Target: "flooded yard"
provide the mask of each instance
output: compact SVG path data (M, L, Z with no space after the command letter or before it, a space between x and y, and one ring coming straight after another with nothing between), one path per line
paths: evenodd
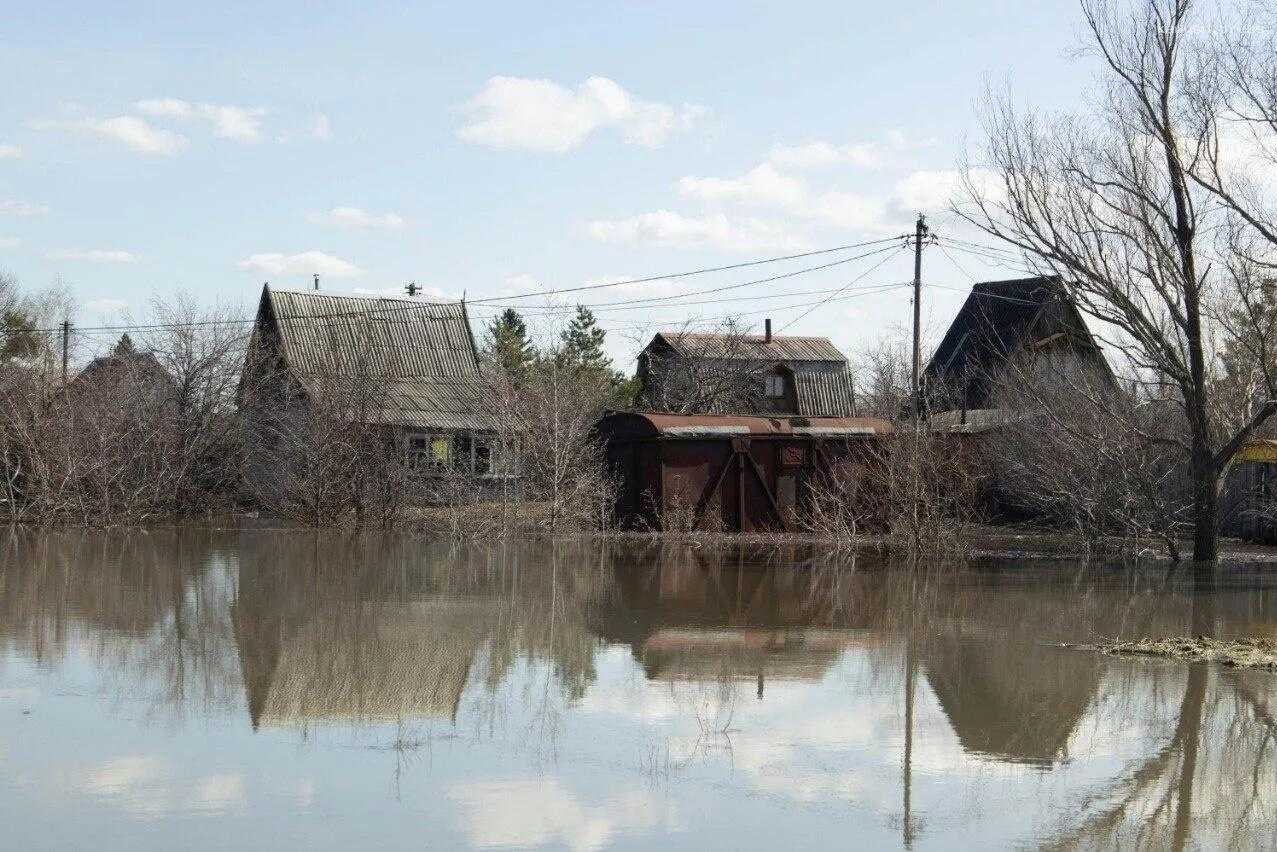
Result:
M863 558L829 558L808 548L724 550L597 541L461 547L402 538L349 539L305 531L7 534L0 548L0 823L9 849L184 849L709 848L1277 848L1277 672L1060 648L1059 643L1188 636L1277 638L1277 582L1261 571L1229 569L1210 587L1150 572L1008 562L950 571L907 572Z

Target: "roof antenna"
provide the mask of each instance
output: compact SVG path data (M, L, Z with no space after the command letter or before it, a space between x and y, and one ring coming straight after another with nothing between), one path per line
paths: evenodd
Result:
M318 291L320 288L320 278L318 273L314 273L314 290Z
M407 293L411 298L417 295L421 288L414 281L410 281L405 288Z

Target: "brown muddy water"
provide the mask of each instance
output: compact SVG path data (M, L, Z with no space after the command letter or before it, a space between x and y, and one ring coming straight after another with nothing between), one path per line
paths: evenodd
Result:
M1054 643L1164 635L1277 636L1277 586L1268 574L1234 568L1212 587L1165 580L1161 571L1097 570L1009 562L953 572L914 573L797 550L727 551L605 542L459 548L405 539L351 540L311 533L190 531L139 534L5 532L0 561L0 847L15 849L484 849L1145 848L1277 848L1277 677L1275 673L1060 649Z

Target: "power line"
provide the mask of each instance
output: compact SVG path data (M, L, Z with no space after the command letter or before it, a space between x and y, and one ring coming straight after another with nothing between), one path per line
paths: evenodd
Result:
M666 280L671 280L698 275L731 270L815 256L901 240L905 235L884 238L784 256L763 259L716 267L712 267L614 282L609 282L573 287L473 300L475 304L586 291Z
M1018 257L1021 251L1017 248L1010 248L951 237L943 238L948 242L992 252L999 252Z
M734 318L779 313L789 310L851 300L910 286L912 282L899 282L868 287L846 296L823 299L782 306L774 306L753 311L731 313L712 317L699 317L693 320L687 320L688 324L702 325L711 324ZM651 328L670 321L662 318L655 318L649 322L642 322L623 325L614 325L606 330L612 331L621 331Z
M888 254L875 264L865 271L859 276L840 289L844 290L848 288L870 274L875 271L893 257L896 255ZM819 306L833 300L833 295L817 302L808 310L793 319L778 329L778 331L782 331L796 323L814 311Z
M683 293L590 304L584 305L592 310L599 310L622 306L634 305L645 306L695 296L728 291L789 278L842 265L879 254L895 250L897 246L887 246L853 257L804 268L764 278ZM518 306L500 304L490 301L486 306L494 305L503 308L517 308ZM540 305L520 310L539 310ZM547 310L559 310L552 306Z
M637 279L503 296L496 296L464 302L468 306L483 306L510 300L554 295L676 279L821 255L867 246L893 242L902 238L895 236L784 256L768 258L717 267L704 268ZM651 297L603 304L627 304L645 301L655 302L712 292L719 292L783 279L844 264L871 256L887 249L878 249L861 255L761 279L665 297ZM77 327L76 332L113 332L144 331L246 324L254 323L256 318L235 318L237 319L186 322L121 324ZM439 304L455 304L450 302L413 302L396 298L397 305L372 310L352 311L327 314L281 315L277 319L328 319L412 310ZM52 328L40 328L31 330L37 333L55 333L61 330L60 326ZM384 299L389 297L368 294L367 299Z
M956 260L943 243L937 243L945 257L949 260L952 265L956 268L974 284L978 283L976 278L969 272Z

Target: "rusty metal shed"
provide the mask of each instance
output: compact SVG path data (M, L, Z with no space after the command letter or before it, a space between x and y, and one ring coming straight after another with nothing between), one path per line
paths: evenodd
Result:
M629 528L662 528L678 515L678 522L690 528L731 532L798 531L815 480L822 474L860 475L873 457L872 447L893 429L886 421L864 418L832 417L775 417L724 415L683 415L648 412L607 412L595 428L604 445L610 471L617 486L616 507L617 522Z

